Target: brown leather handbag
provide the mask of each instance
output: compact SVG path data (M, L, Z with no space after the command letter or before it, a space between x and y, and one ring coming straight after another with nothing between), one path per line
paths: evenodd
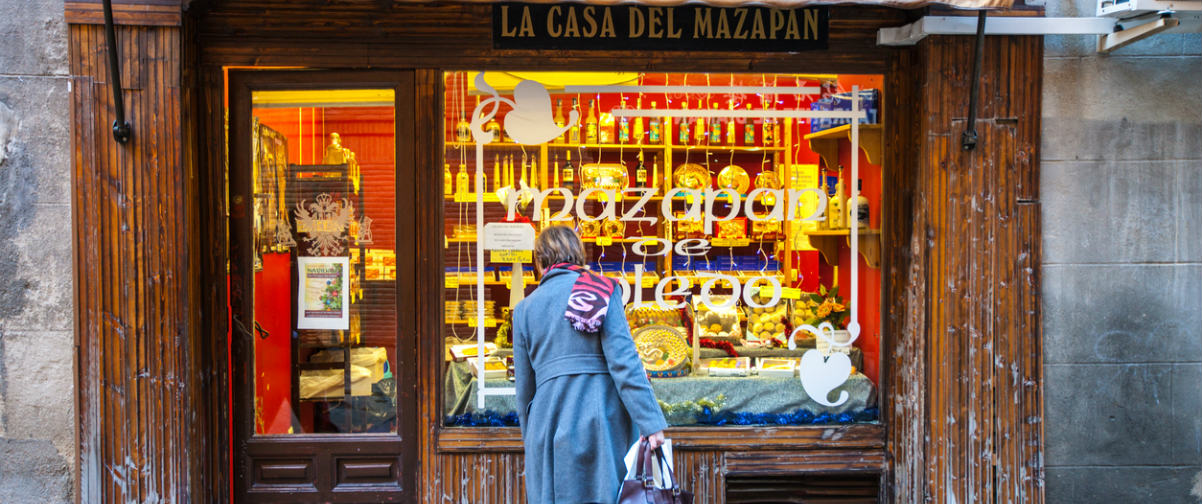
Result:
M664 456L662 449L658 448L652 450L645 439L640 443L636 465L636 475L635 479L624 481L619 497L618 504L693 504L693 493L681 490L678 482L670 465L663 464ZM672 486L669 488L661 488L656 486L653 475L652 467L653 459L668 468L666 483Z

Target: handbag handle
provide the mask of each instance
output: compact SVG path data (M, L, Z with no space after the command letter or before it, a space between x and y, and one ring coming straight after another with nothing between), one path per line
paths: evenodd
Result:
M663 452L662 447L656 447L655 452L657 462L659 462L661 467L667 467L667 471L668 481L670 482L672 491L675 495L679 495L680 489L676 478L674 474L674 470L671 464L666 462L666 457Z

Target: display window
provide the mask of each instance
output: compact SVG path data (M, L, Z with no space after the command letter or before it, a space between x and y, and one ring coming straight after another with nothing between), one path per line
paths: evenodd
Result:
M510 312L539 282L529 249L538 231L552 225L571 225L585 244L591 270L619 280L632 335L666 418L673 425L800 425L869 422L878 420L881 334L880 261L881 197L881 75L834 75L583 72L455 72L445 72L443 195L444 234L443 411L445 426L516 426L511 350Z
M396 377L397 355L395 133L394 89L332 89L328 90L255 91L251 94L254 218L254 433L268 434L397 432Z

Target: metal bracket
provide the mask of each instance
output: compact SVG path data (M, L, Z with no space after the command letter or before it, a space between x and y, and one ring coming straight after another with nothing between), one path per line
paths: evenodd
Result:
M1101 53L1108 53L1135 42L1176 27L1180 24L1180 20L1167 16L1162 16L1156 20L1138 25L1132 28L1120 29L1120 25L1116 25L1116 31L1103 35L1099 37L1097 51Z
M998 17L991 18L985 31L985 35L1104 35L1114 32L1117 19L1104 17L1080 18ZM977 17L961 16L926 16L912 23L899 27L883 28L878 31L877 45L896 46L906 46L913 45L929 35L976 35Z
M123 90L120 79L121 75L118 57L118 50L114 26L111 0L103 0L103 10L105 22L105 31L109 64L109 79L111 86L116 117L112 125L114 139L121 144L125 144L130 141L132 134L131 126L125 117L123 94Z

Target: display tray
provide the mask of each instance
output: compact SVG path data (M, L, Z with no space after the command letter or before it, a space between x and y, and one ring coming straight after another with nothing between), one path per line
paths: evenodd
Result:
M807 395L796 377L716 377L692 376L673 378L654 378L650 380L657 399L671 408L682 412L668 415L671 425L688 425L700 423L692 404L715 401L722 395L720 411L742 414L771 414L786 415L802 410L815 414L829 414L858 413L876 407L876 386L864 375L857 372L829 395L837 398L840 390L848 392L849 399L839 406L829 407L819 404ZM491 415L504 415L517 412L515 396L488 395L483 411L476 407L477 383L465 362L450 362L448 366L444 384L444 415L449 416L487 412ZM488 380L488 388L511 388L514 384L507 380Z

